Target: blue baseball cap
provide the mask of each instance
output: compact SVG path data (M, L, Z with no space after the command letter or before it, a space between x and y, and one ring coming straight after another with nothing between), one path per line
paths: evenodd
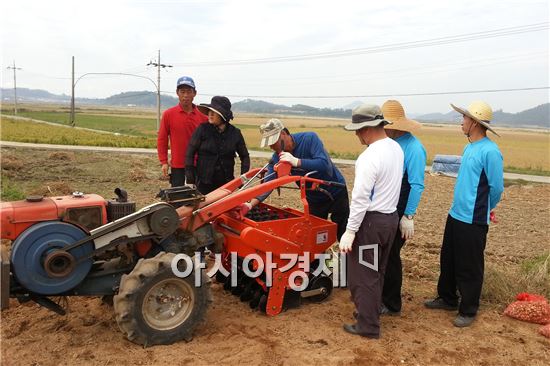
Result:
M196 89L194 81L191 77L187 76L181 76L177 81L177 88L179 88L181 86L188 86L194 89Z

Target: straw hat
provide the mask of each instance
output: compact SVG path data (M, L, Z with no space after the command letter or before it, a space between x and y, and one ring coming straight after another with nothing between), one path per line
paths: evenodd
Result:
M451 103L451 107L460 114L465 115L471 118L482 125L490 131L496 135L499 136L490 126L490 121L492 118L493 113L491 107L486 103L482 101L473 101L469 106L467 110L463 108L458 107L452 104Z
M387 100L382 106L382 112L385 118L394 124L384 126L387 129L391 129L409 132L414 132L421 128L421 124L417 121L406 118L404 110L402 106L399 101L393 100Z

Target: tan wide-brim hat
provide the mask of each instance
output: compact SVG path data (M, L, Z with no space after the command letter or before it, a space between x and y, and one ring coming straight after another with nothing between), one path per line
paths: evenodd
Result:
M491 108L486 102L480 101L476 101L471 103L467 109L461 108L456 106L451 103L451 107L460 114L465 115L471 118L482 125L490 131L496 135L500 137L490 126L490 121L492 118L493 113Z
M344 129L350 131L356 131L366 127L375 127L381 124L384 125L392 123L388 121L383 117L381 110L377 105L369 104L362 104L354 109L352 112L352 122L344 126Z
M388 100L383 104L381 108L384 118L388 120L393 123L385 126L386 129L390 129L403 131L408 132L414 132L418 130L422 127L421 123L411 119L408 119L405 115L405 113L401 103L395 100Z

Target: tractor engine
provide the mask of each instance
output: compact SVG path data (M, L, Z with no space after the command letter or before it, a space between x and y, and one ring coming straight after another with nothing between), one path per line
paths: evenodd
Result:
M116 198L107 200L96 194L84 194L76 191L72 195L53 197L31 196L24 201L3 202L1 208L1 238L12 240L11 253L2 253L3 268L7 267L7 276L2 276L2 308L8 307L8 296L16 297L21 301L32 300L59 313L64 312L48 300L46 296L71 295L113 295L117 290L122 274L130 272L140 258L153 256L163 250L177 247L179 252L191 243L194 248L199 244L193 235L175 238L173 234L178 227L179 219L174 207L168 203L161 202L150 205L136 212L135 202L129 202L127 194L124 190L116 188ZM10 289L10 294L6 295L5 290Z

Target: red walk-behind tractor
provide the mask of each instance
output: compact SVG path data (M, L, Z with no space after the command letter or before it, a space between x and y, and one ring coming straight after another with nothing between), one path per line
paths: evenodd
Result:
M321 189L322 185L339 184L304 176L290 175L290 165L280 162L275 168L275 180L262 181L266 168L252 170L205 196L188 186L160 190L159 197L164 200L135 211L135 204L128 201L126 191L116 189L117 199L107 200L95 194L74 193L70 196L54 197L28 197L25 201L3 202L1 206L1 238L12 240L10 253L3 247L1 258L1 309L9 307L9 297L16 298L21 302L33 301L62 315L66 311L55 299L65 296L103 296L112 299L118 325L129 340L142 345L168 344L181 340L190 340L194 329L203 321L211 296L208 278L204 269L183 260L175 261L176 255L183 254L191 256L206 246L221 254L223 268L216 275L217 280L224 282L224 288L271 316L299 304L301 298L306 297L319 301L324 300L332 291L332 280L323 272L313 275L316 254L324 253L336 241L336 224L310 215L305 197L306 189ZM235 208L255 197L291 183L299 183L304 211L259 204L244 217L234 215ZM299 263L288 263L287 255L299 255L312 265L305 278L296 275L297 270L303 272ZM269 259L276 265L272 273L262 272L262 265ZM292 278L295 284L308 283L304 291L295 291L288 280ZM178 277L172 267L174 261L179 271L190 270L187 277ZM261 273L253 278L245 275L247 269ZM202 286L196 286L195 277L202 278ZM250 254L256 255L253 260L244 260Z

